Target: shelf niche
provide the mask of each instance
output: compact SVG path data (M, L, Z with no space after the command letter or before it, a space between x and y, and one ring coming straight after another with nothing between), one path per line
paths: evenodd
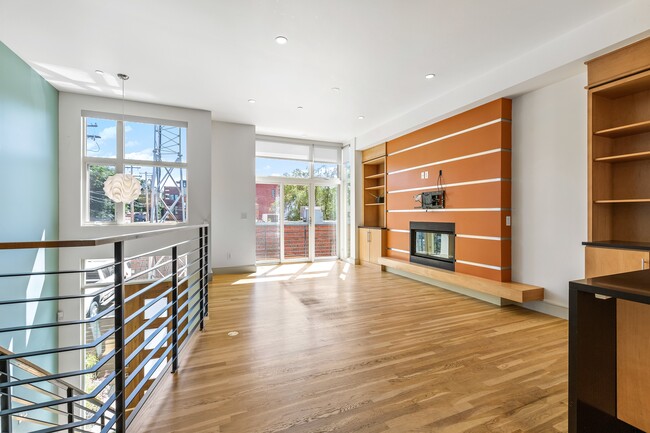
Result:
M386 160L385 143L363 152L363 201L364 205L363 214L363 225L369 227L386 227L386 209L385 205L386 197Z
M616 240L627 241L650 242L650 227L646 227L645 220L650 210L650 69L636 74L593 87L589 89L590 121L589 151L590 155L590 215L589 240L594 241Z

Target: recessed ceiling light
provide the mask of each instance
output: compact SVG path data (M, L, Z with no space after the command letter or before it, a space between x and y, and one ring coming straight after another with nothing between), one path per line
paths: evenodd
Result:
M364 120L365 118L365 116L358 116L358 120Z
M297 109L301 110L304 108L302 106L298 106Z
M275 39L276 43L280 45L284 45L287 44L288 40L285 36L277 36Z
M426 79L431 79L435 78L436 75L432 73L430 73L426 75L425 76Z
M101 70L98 69L94 71L99 75L103 75L105 73Z
M331 90L337 93L338 93L342 90L338 87L332 87L332 89Z
M251 104L255 104L256 102L256 100L254 99L250 99L247 101Z

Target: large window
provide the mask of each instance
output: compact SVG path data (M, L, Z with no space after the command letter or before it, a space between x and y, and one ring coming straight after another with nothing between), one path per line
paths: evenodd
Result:
M306 261L338 257L338 237L340 166L341 147L337 145L268 140L257 140L256 147L256 175L257 179L256 208L257 262Z
M83 113L84 155L83 160L85 176L84 211L86 223L175 223L187 221L187 125L182 122L165 121L94 113ZM140 182L143 191L133 202L125 204L116 204L106 197L104 190L104 183L108 177L117 173L133 174Z

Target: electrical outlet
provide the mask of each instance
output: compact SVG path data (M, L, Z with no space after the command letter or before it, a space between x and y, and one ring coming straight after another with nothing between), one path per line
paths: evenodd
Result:
M506 216L506 226L511 226L511 216Z
M64 319L64 312L62 311L57 311L57 320L58 322L62 322Z
M424 179L424 172L422 172L420 173L421 179Z
M241 219L247 219L247 214L246 212L242 212L241 215Z
M428 179L429 176L427 175L429 174L428 171L425 171L424 175L425 174L424 178L425 176L425 179Z

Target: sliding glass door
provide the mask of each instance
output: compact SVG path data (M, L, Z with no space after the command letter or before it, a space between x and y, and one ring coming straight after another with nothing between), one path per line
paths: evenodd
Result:
M306 261L311 260L310 248L311 244L311 232L310 227L312 220L310 213L310 186L307 184L283 184L283 253L282 261Z
M338 186L314 185L314 203L314 238L315 242L314 256L316 259L321 258L332 258L337 257L337 244L338 190Z

